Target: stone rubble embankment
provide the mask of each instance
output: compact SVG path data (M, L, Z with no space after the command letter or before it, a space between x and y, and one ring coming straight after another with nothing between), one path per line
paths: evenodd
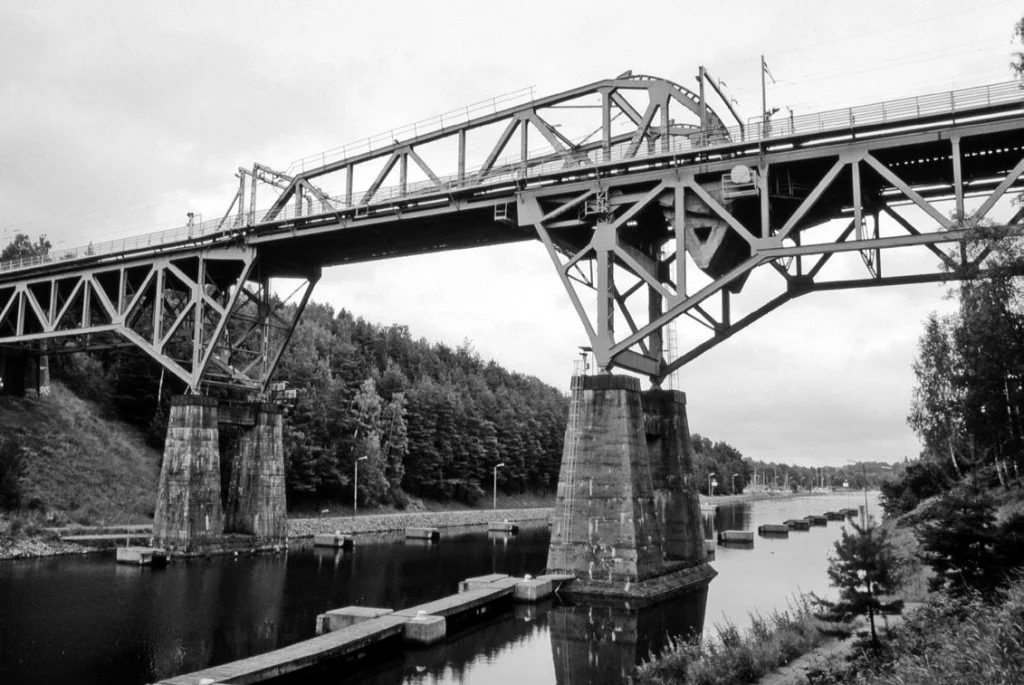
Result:
M96 552L95 548L87 547L72 543L32 537L13 540L0 540L0 560L22 559L79 554L86 554Z
M338 517L296 518L289 520L288 532L290 537L307 537L319 533L331 533L337 531L347 534L378 533L402 530L409 527L426 527L443 528L482 525L495 521L525 522L530 521L546 521L553 515L553 508L534 508L530 509L471 510L440 512L414 512L408 513Z

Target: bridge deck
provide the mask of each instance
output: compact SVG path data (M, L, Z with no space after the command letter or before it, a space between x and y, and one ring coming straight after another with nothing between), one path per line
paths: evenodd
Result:
M503 202L513 202L520 182L531 184L575 174L577 178L643 162L653 163L672 158L675 165L727 158L734 160L771 151L813 147L831 140L854 138L867 139L912 132L942 126L947 128L971 119L1002 116L1019 117L1024 111L1024 91L1016 81L797 116L770 123L766 129L758 122L750 122L746 128L732 127L725 138L718 131L713 138L702 134L674 142L670 149L657 148L626 157L619 148L583 167L566 168L560 160L526 165L524 169L509 163L507 171L475 181L470 173L464 177L446 176L434 182L379 189L370 203L354 203L342 196L328 198L333 208L306 212L289 206L268 217L266 211L256 213L245 226L226 225L220 220L48 253L45 257L0 263L0 281L13 272L32 273L60 263L94 263L111 256L193 249L198 244L229 243L243 234L250 238L278 228L292 230L312 218L335 225L346 219L370 218L377 212L390 219L401 218L402 207L410 204L421 212L418 229L397 237L392 224L386 236L376 227L369 227L370 233L337 248L331 263L340 264L436 250L511 242L534 237L509 231L481 231L479 221L453 221L453 214L466 210L452 199L461 192L476 196L489 209ZM444 246L422 243L427 230L423 219L446 224ZM423 217L422 209L443 209L444 216ZM353 254L354 244L366 249Z

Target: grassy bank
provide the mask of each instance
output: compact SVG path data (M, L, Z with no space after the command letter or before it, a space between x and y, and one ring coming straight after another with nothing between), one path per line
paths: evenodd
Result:
M105 418L97 405L79 398L55 381L48 397L37 399L0 396L0 437L19 446L24 454L24 473L20 481L18 497L20 505L15 511L4 516L0 528L0 535L11 532L11 528L29 529L43 525L87 524L145 522L151 518L155 504L161 454L146 444L141 433L119 421Z
M673 642L658 656L639 667L633 682L637 685L665 685L679 683L695 685L717 685L754 683L767 674L799 657L838 635L849 635L849 630L843 625L823 622L814 616L809 601L803 600L785 612L774 612L766 617L758 615L751 617L751 625L745 632L730 624L718 627L716 635L698 642Z
M1024 580L1019 578L991 602L977 597L952 599L944 595L933 596L925 605L907 613L903 622L891 630L882 650L876 652L860 650L850 661L835 659L810 681L817 685L935 685L941 683L984 683L988 685L1015 685L1024 682Z

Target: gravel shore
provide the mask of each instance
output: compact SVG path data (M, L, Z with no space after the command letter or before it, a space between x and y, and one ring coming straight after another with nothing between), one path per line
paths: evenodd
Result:
M0 560L6 560L95 553L100 550L96 548L83 546L77 544L34 537L14 540L8 539L0 540Z
M536 508L532 509L469 510L449 512L423 512L347 517L300 518L289 519L289 537L309 537L317 533L327 533L338 531L349 534L374 533L402 530L408 527L432 527L441 528L483 525L493 521L506 521L518 522L548 520L554 512L553 508Z

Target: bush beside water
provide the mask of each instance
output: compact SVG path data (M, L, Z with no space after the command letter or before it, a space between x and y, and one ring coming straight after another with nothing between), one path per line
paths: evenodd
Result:
M809 598L802 598L787 611L776 611L766 616L751 615L751 627L742 632L733 623L717 627L715 636L705 638L700 642L673 641L655 658L640 666L634 679L635 685L659 685L671 683L689 683L695 685L724 685L732 683L753 683L765 675L820 645L831 636L845 636L851 634L845 624L829 623L816 618Z

